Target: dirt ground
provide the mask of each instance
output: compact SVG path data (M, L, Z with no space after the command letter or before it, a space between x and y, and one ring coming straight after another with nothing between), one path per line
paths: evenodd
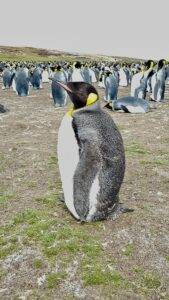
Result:
M168 205L169 183L169 87L166 93L166 103L159 104L157 108L146 114L135 115L115 112L109 112L121 131L126 149L126 170L125 177L120 194L120 200L129 207L135 209L133 213L125 214L113 222L109 221L86 224L81 224L74 220L59 199L61 187L56 155L57 135L59 124L67 109L56 110L49 96L51 87L47 84L41 91L30 91L30 96L21 98L15 95L13 91L3 91L0 83L0 103L8 107L10 111L5 114L0 114L0 299L19 299L23 300L36 299L99 299L169 299L169 209ZM129 94L129 88L120 88L119 96ZM99 89L101 96L105 91Z

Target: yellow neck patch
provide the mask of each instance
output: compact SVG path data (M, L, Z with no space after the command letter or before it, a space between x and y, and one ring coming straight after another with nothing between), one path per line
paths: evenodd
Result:
M93 93L90 93L87 99L86 107L87 106L89 106L93 104L97 101L98 97L97 94ZM67 112L67 116L72 117L74 112L77 111L73 108L72 108Z
M67 112L67 116L72 117L73 115L74 109L72 108Z
M95 103L96 102L98 98L97 94L93 93L90 93L87 99L87 101L86 105L88 106Z

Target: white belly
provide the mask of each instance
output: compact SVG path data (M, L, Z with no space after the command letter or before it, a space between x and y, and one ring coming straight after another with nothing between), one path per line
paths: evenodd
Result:
M58 159L59 167L64 195L65 199L65 203L69 210L77 220L79 217L76 211L74 206L73 187L73 178L77 165L79 161L79 149L72 126L72 119L69 115L65 115L62 121L59 129L58 138Z
M65 203L68 209L73 215L76 219L80 219L76 211L74 204L73 183L73 179L76 168L79 161L79 149L72 126L72 119L69 115L65 115L61 123L58 134L58 159L59 167L61 178L63 191L64 193ZM89 212L86 221L90 221L92 219L92 215L96 212L97 200L97 196L100 189L99 185L98 174L97 174L91 185L89 196Z

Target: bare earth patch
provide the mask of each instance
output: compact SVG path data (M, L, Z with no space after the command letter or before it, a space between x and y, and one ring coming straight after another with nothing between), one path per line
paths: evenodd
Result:
M56 158L57 133L60 122L67 109L55 110L49 97L50 91L50 86L46 84L40 92L31 91L30 96L26 98L20 98L11 91L3 91L0 84L0 102L10 109L9 113L0 115L0 211L1 215L0 222L0 299L131 299L169 299L169 212L168 205L169 183L169 101L158 105L158 108L147 114L136 115L114 112L110 112L122 134L126 150L126 158L127 164L125 177L120 195L121 201L135 210L132 214L126 214L113 222L101 222L90 224L81 224L72 218L64 206L59 200L61 185ZM129 89L120 88L119 96L129 94ZM165 94L169 100L169 90ZM98 91L103 95L103 90Z

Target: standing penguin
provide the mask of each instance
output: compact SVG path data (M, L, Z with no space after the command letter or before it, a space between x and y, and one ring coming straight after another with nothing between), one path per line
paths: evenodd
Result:
M84 78L82 68L81 70L82 64L80 62L76 62L74 65L73 70L71 77L71 81L78 82L76 81L80 82L84 81Z
M160 101L164 101L165 87L165 82L167 77L167 73L165 65L166 65L166 61L163 59L158 62L157 70L152 77L151 83L152 85L152 92L151 99L158 102Z
M116 100L117 99L118 89L118 83L116 78L109 70L107 73L106 71L105 82L105 100L108 101Z
M141 70L141 72L139 72L132 77L131 86L131 96L137 98L145 99L146 97L147 87L147 83L150 76L152 76L153 66L154 68L154 63L152 60L148 60L145 64L146 65L142 65Z
M16 91L19 96L27 96L29 93L29 79L26 72L25 71L22 67L20 68L16 71L15 78L16 87Z
M56 108L63 107L66 105L66 101L67 95L64 89L59 86L57 82L57 81L61 81L65 83L66 81L66 76L64 72L62 70L61 66L57 66L56 71L52 79L51 90L52 88L52 95L54 102L54 104Z
M126 73L125 66L123 63L119 71L119 85L123 87L126 87L128 84L127 76Z
M32 85L35 90L39 90L41 87L41 82L42 78L41 69L38 67L36 67L32 72L31 70L30 77L30 81Z
M15 74L12 73L10 69L10 67L6 66L6 67L3 72L2 75L3 81L3 85L2 89L9 89L12 85L13 78Z
M59 82L57 83L66 90L73 104L73 109L64 116L59 129L58 138L58 161L65 201L66 205L73 216L77 219L85 222L109 219L115 219L120 213L132 211L123 207L119 202L118 194L123 180L125 168L125 156L122 138L112 118L105 112L101 108L99 104L97 90L91 85L84 82L69 82L66 84Z
M91 72L89 71L91 71L88 66L87 64L84 66L83 73L84 82L90 83L91 84L92 83L92 79Z

